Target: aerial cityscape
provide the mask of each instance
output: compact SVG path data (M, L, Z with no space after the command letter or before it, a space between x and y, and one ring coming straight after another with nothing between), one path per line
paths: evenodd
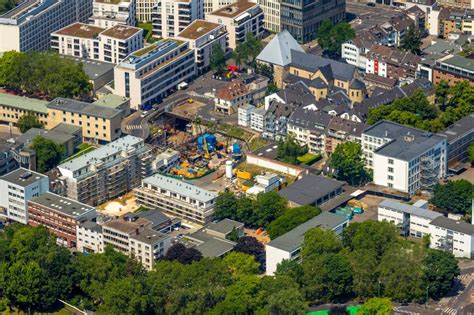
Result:
M474 315L474 0L0 0L0 314L103 315L205 314L340 315Z

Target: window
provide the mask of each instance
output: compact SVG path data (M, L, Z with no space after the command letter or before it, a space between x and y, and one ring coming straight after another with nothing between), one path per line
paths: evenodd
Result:
M388 164L393 165L394 164L394 160L392 159L388 159Z
M391 167L388 167L388 172L393 173L394 171L395 170Z
M392 175L388 175L388 180L389 180L393 181L394 177Z

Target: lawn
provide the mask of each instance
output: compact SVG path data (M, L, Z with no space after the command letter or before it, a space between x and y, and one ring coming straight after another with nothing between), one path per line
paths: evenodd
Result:
M266 140L261 138L253 138L249 143L249 147L252 152L264 147L268 145L269 143L271 143Z
M303 155L296 158L302 164L308 165L308 166L313 164L321 159L321 155L319 154L315 154L307 153Z
M253 135L252 133L248 132L243 129L239 127L227 124L220 124L217 129L223 132L224 132L230 136L236 138L243 139L246 141L250 141Z
M153 43L157 40L152 36L152 23L147 23L139 22L138 25L138 27L143 29L144 31L144 38L147 43Z
M60 162L63 163L67 162L73 159L83 155L96 149L97 147L89 143L81 143L77 148L78 152Z

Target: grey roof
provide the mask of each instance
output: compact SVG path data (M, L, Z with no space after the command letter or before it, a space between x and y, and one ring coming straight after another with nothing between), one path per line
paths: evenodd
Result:
M51 129L50 131L54 131L63 133L68 134L77 134L81 136L82 136L82 127L70 124L64 123L60 123Z
M474 60L457 55L453 55L453 56L442 60L440 63L449 65L463 69L465 69L469 71L474 72Z
M201 202L209 202L217 197L216 193L204 189L185 182L177 179L165 176L159 174L155 174L155 175L145 178L143 182L151 185L156 186L175 193L197 200Z
M102 231L102 226L96 222L90 220L86 220L78 225L88 230L95 231L93 232L101 233Z
M364 129L365 130L368 126L368 125L340 117L337 117L337 116L332 118L329 124L328 129L328 130L341 131L347 133L356 137L360 137Z
M139 233L139 234L128 237L131 239L134 239L143 243L150 244L148 245L153 245L166 239L170 237L166 234L156 231L148 229L144 229L144 230Z
M319 198L323 197L332 192L343 187L343 183L338 181L321 176L311 175L312 174L304 176L302 179L296 181L292 184L283 189L279 193L280 195L297 204L302 205L307 205L314 204Z
M197 243L196 249L199 250L204 257L219 257L225 254L233 249L236 243L232 241L218 238L210 235L201 230L184 237L193 240Z
M365 84L361 81L357 79L353 79L350 84L350 88L355 89L364 89L366 88Z
M324 112L307 109L303 107L297 107L294 111L289 120L289 124L290 124L314 131L319 131L323 133L325 128L327 127L332 117L332 116Z
M117 109L112 108L105 106L83 102L71 99L61 98L57 98L47 104L47 107L59 110L63 110L84 115L88 115L101 118L110 119L118 115L121 115L121 111Z
M9 182L22 187L26 187L38 181L43 178L47 178L49 181L48 176L23 168L19 168L1 177L0 178L1 179L5 181Z
M128 213L123 216L125 220L133 218L142 218L147 219L152 222L152 227L155 227L160 225L166 222L170 221L170 218L161 212L160 210L154 209L155 210L151 210L135 213Z
M436 226L450 230L459 232L464 234L473 235L474 235L474 225L461 221L454 220L443 216L440 216L433 220L430 224Z
M455 122L446 128L446 129L441 133L447 137L448 143L452 143L462 137L470 133L474 133L474 114L471 114Z
M95 211L95 208L72 199L64 197L54 194L50 192L47 192L29 201L51 209L55 211L60 212L66 215L75 219L80 219L84 215L92 211Z
M59 144L64 144L73 139L75 139L73 135L61 132L55 131L54 129L48 130L37 128L32 128L27 131L17 138L17 141L26 144L27 148L30 145L35 137L40 136L46 139L51 140Z
M211 223L206 227L208 230L212 230L215 231L219 233L226 234L230 233L235 228L239 228L243 226L243 223L234 220L228 219L227 218L215 223Z
M111 73L113 78L113 72L116 65L114 63L110 63L89 59L70 56L61 55L61 57L75 61L77 63L82 65L83 69L86 74L91 80L95 80L110 73Z
M326 88L327 86L327 85L323 80L318 77L318 78L315 79L311 81L310 86L316 88Z
M292 103L304 105L308 105L313 104L316 100L314 96L311 92L306 84L299 77L299 80L283 89L279 90L276 94L286 103Z
M285 66L291 63L291 51L293 50L303 52L303 49L291 35L286 29L276 35L266 46L260 53L257 57L257 60L281 66Z
M283 235L282 235L268 243L267 246L269 246L283 250L288 252L292 252L298 249L302 246L304 239L304 234L309 230L315 228L319 228L327 230L332 230L337 227L348 221L344 216L337 215L329 212L324 212L309 220Z
M299 68L314 72L320 69L326 75L333 77L337 79L346 80L352 79L356 68L352 65L330 59L325 58L315 55L295 50L291 51L292 56L291 58L292 62L291 64Z
M6 93L0 93L0 105L6 106L26 111L42 113L43 114L47 114L47 110L46 105L47 105L47 101L31 98L13 95Z
M366 129L362 134L382 138L389 139L391 140L374 151L376 153L380 155L390 157L401 160L408 161L419 156L439 143L446 140L446 137L440 135L388 121L381 121ZM408 134L412 138L408 141L406 137Z
M440 216L443 216L443 214L433 211L424 209L411 205L398 202L393 200L385 199L379 205L379 207L383 207L406 213L433 220L434 219Z

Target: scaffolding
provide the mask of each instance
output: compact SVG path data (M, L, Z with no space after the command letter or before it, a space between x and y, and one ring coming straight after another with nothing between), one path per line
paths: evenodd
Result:
M421 158L420 165L420 177L421 189L431 192L436 184L438 180L440 167L440 163L434 159L430 156L425 156Z

